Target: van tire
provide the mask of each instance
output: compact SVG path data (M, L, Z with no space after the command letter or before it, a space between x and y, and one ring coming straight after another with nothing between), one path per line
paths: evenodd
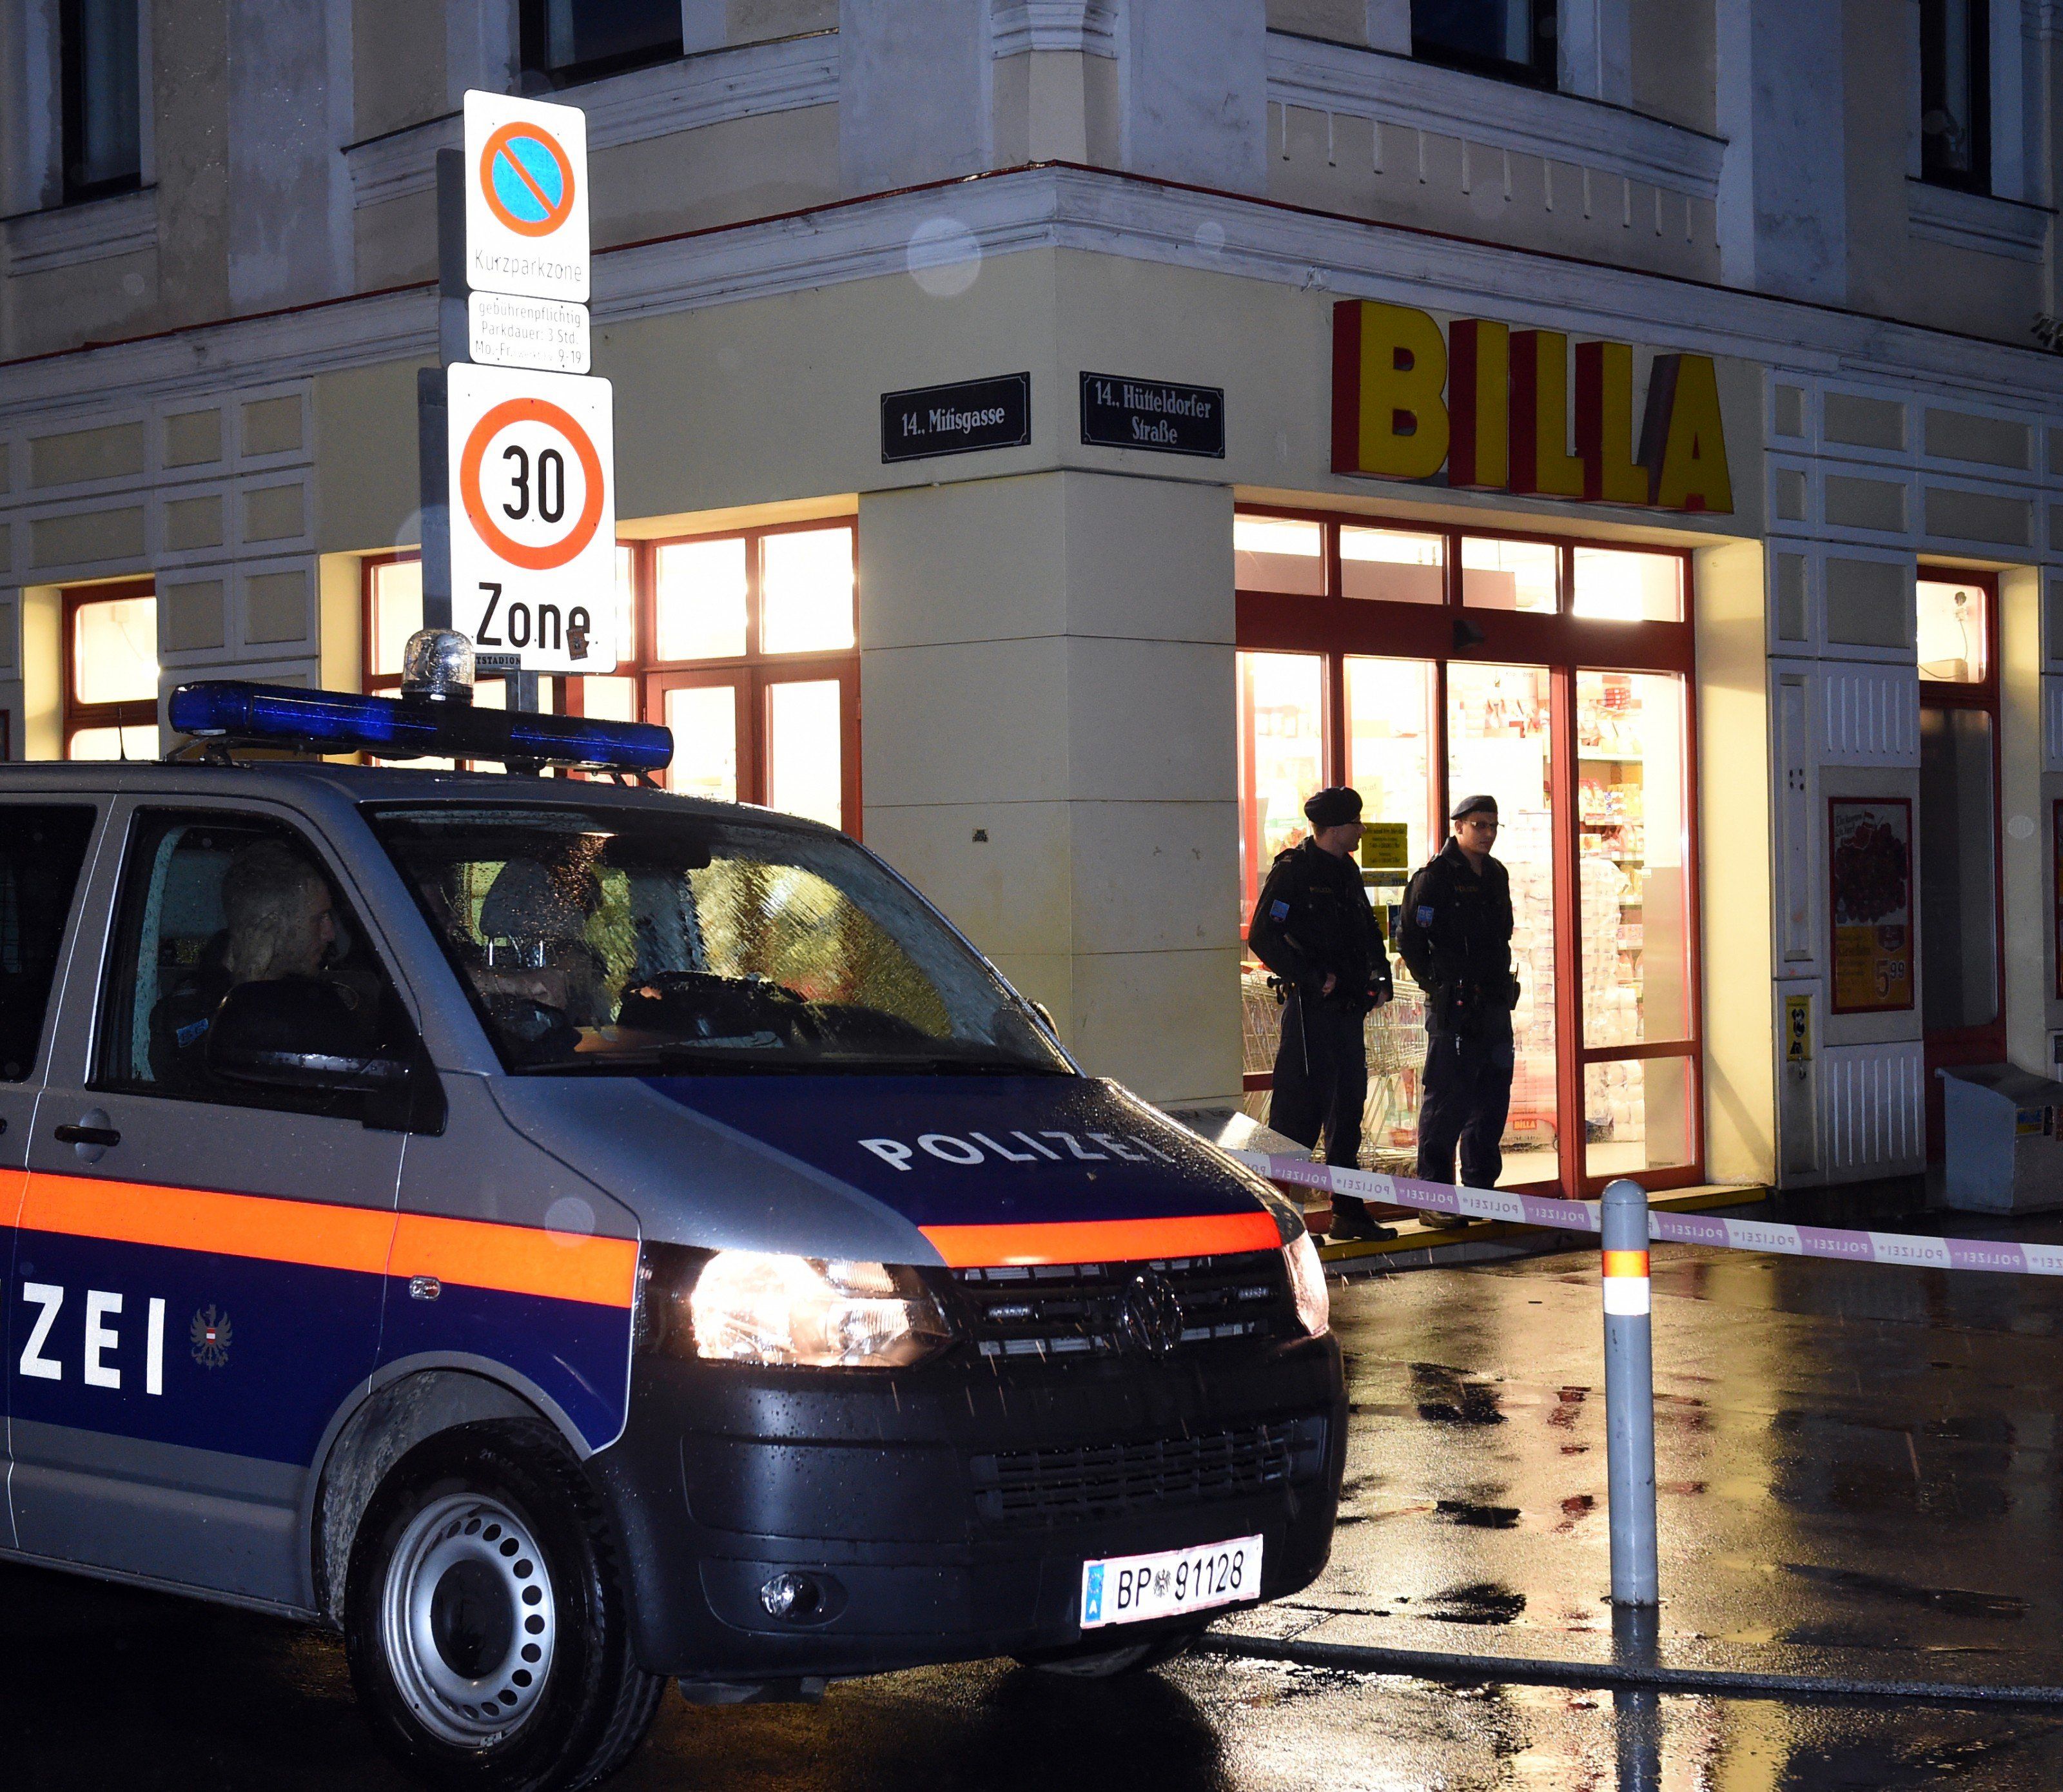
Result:
M402 1458L373 1496L352 1541L343 1619L352 1681L368 1722L384 1747L424 1780L456 1792L573 1792L609 1774L635 1750L649 1728L666 1682L640 1669L631 1651L628 1603L615 1545L594 1491L553 1430L540 1422L461 1426L430 1439Z
M1015 1657L1019 1665L1042 1673L1078 1678L1100 1679L1144 1672L1161 1666L1185 1653L1204 1633L1206 1625L1198 1625L1172 1630L1151 1640L1114 1648L1084 1650L1078 1646Z

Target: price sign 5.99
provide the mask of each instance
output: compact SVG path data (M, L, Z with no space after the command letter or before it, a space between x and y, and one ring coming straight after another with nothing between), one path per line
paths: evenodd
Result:
M615 556L611 388L605 380L455 364L448 371L452 621L482 653L517 653L526 671L605 673L616 664L617 645L613 637Z

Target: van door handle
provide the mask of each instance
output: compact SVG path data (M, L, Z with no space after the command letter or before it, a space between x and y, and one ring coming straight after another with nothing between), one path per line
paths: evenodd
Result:
M59 1124L54 1129L54 1137L58 1142L81 1145L108 1147L119 1145L122 1135L119 1131L111 1127L86 1125Z

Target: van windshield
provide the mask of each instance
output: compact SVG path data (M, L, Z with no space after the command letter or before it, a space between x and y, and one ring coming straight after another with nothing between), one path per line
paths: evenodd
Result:
M905 884L847 839L753 820L655 814L602 806L396 805L370 806L368 818L416 897L512 1072L553 1074L871 1071L1072 1075L1031 1011Z

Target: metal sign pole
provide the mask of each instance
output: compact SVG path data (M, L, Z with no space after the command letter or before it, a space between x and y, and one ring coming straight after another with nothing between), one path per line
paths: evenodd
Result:
M1609 1183L1603 1192L1601 1219L1606 1360L1608 1490L1611 1598L1615 1605L1654 1607L1659 1601L1658 1584L1649 1214L1646 1191L1628 1178Z

